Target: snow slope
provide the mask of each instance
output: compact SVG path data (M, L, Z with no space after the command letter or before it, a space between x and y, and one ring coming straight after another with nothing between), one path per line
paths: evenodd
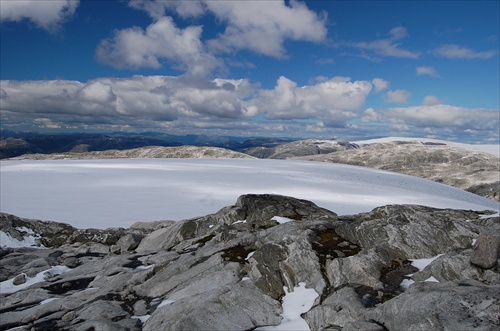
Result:
M419 204L442 208L485 210L499 210L498 203L451 187L415 177L373 169L338 164L283 160L239 159L115 159L109 160L4 161L0 162L0 211L23 217L65 222L80 228L128 227L136 221L179 220L213 213L223 207L234 204L239 195L250 193L275 193L310 200L341 215L370 211L376 207L388 204Z

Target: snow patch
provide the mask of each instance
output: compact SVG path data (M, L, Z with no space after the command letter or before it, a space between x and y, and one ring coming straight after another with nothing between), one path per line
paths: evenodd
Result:
M255 251L253 251L249 253L245 259L245 260L249 261L248 260L254 255Z
M284 331L301 330L310 330L309 326L301 316L301 314L308 312L312 307L319 294L313 289L306 289L306 282L300 282L297 287L294 288L293 291L289 292L287 286L284 287L285 295L282 303L283 311L282 316L283 318L280 324L275 326L266 326L257 328L254 330L263 331L271 331L280 330Z
M498 212L493 214L487 215L481 215L480 218L482 219L486 219L495 217L499 217L500 215L500 213Z
M404 289L408 289L410 285L415 283L415 281L411 279L405 279L401 282L400 286Z
M33 277L29 277L24 274L26 279L25 283L18 285L14 285L13 282L14 278L9 279L0 283L0 294L9 294L17 292L37 283L44 282L48 278L53 276L62 274L71 270L71 269L65 266L55 266L51 268L38 273Z
M14 228L17 230L17 231L31 235L36 235L36 234L33 230L23 226L21 227Z
M43 305L48 303L59 299L60 298L55 298L55 297L53 298L49 298L40 302L40 305Z
M17 228L18 231L23 232L27 232L28 236L24 236L24 240L19 240L13 237L8 233L0 231L0 247L5 248L22 248L24 247L40 249L45 249L46 247L40 244L40 245L36 243L36 240L41 238L41 236L35 233L29 229L22 227L24 228ZM29 232L21 230L19 229L24 229L29 230Z
M436 279L436 278L432 276L424 280L424 282L438 282L440 281Z
M239 220L237 221L231 224L234 224L232 225L237 224L243 224L248 222L245 220Z
M157 308L163 307L164 306L169 305L175 302L174 300L170 300L166 299L167 300L164 300L159 304Z
M423 270L435 260L445 254L440 254L438 255L430 258L416 259L408 259L413 262L410 264L415 267L420 271L422 271ZM415 281L411 279L405 279L401 282L400 286L404 289L408 289L411 284L415 283ZM434 277L432 276L424 280L424 282L440 282ZM409 274L405 277L409 277L413 276L413 274ZM475 240L476 239L473 239L473 244Z
M421 271L435 260L445 254L440 254L438 255L430 258L416 259L408 259L413 262L410 264L415 267Z
M285 223L294 221L295 220L286 217L276 216L274 216L271 220L277 221L279 224L283 224Z

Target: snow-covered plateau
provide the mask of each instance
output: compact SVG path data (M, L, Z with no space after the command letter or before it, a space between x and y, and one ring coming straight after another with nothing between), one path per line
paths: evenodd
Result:
M1 161L1 168L1 211L23 217L65 222L79 228L127 227L137 221L180 220L212 213L225 206L232 204L239 195L251 193L268 193L286 195L311 201L340 215L344 215L367 212L378 206L393 204L414 204L442 208L482 210L500 210L498 203L452 187L410 176L379 170L338 164L283 160L241 159L115 159L103 160Z

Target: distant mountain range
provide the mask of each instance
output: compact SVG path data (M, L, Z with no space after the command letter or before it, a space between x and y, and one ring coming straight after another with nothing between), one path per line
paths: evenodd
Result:
M150 146L159 146L168 147L189 145L194 146L207 146L224 148L239 152L256 147L272 147L292 140L273 138L251 138L196 135L188 135L182 136L151 132L139 133L126 133L90 134L83 133L71 134L49 135L34 133L20 133L2 130L0 140L0 159L10 158L27 154L77 153L111 150L124 150Z

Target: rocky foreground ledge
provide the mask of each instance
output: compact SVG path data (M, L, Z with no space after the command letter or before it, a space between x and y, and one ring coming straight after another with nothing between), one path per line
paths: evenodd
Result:
M31 242L46 249L22 248L1 248L0 330L247 330L279 324L286 331L286 321L292 319L281 302L293 291L313 291L313 300L301 317L311 330L498 330L500 323L500 219L487 212L441 209L410 205L391 205L377 208L368 213L341 217L310 202L277 195L243 195L234 204L208 216L177 222L138 223L127 229L79 230L66 224L23 219L9 214L0 214L0 229L4 242L21 243Z

